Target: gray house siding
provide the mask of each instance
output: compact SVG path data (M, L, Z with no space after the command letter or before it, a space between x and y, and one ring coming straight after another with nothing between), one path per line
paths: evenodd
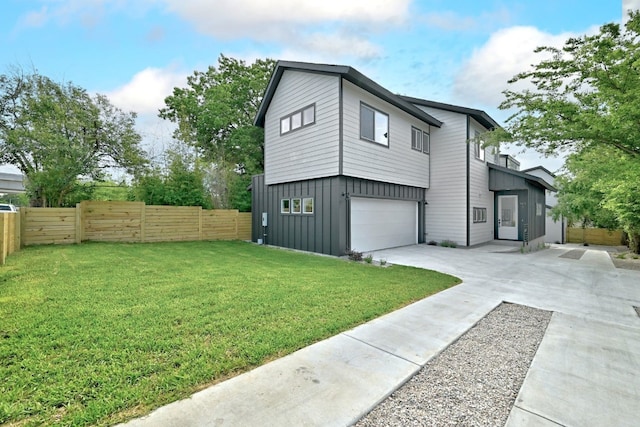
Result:
M431 160L430 186L426 194L427 204L425 208L425 241L438 241L451 240L456 242L460 245L466 245L466 160L467 147L466 136L466 116L453 112L445 111L427 107L419 107L444 123L441 128L432 129L431 140Z
M425 190L420 188L342 176L338 176L270 185L265 184L264 175L255 175L252 181L252 241L257 242L259 238L266 244L339 256L344 254L350 244L349 225L349 198L354 197L367 197L418 202L419 218L422 218ZM314 214L284 214L280 212L281 199L304 198L314 198ZM268 213L268 227L262 227L262 212ZM425 225L419 220L419 234Z
M343 81L343 158L342 171L344 175L417 187L427 188L430 186L429 179L430 155L411 149L411 130L412 126L429 133L430 126L387 102L380 99L347 81ZM361 102L389 115L389 147L360 139L360 110Z
M295 181L327 176L339 175L339 92L340 77L333 75L286 70L274 94L265 117L265 175L267 184ZM315 124L280 135L280 119L311 104L315 104Z
M494 227L493 223L494 211L494 193L488 189L489 173L486 162L495 162L495 157L492 150L488 147L484 149L484 161L475 157L474 145L474 141L470 141L469 158L469 203L468 207L469 221L469 245L475 245L487 242L494 239ZM476 131L481 134L486 132L486 128L470 117L469 124L470 127L469 132L470 137L474 138ZM486 209L487 215L487 221L474 223L473 216L473 207Z

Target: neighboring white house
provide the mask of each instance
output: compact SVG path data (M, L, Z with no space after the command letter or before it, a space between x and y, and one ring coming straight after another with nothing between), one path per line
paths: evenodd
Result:
M472 246L498 239L520 241L524 244L541 242L545 233L545 213L544 190L554 188L539 177L499 166L499 152L492 148L482 149L481 134L499 126L485 111L393 94L349 66L279 61L274 71L255 121L265 132L265 171L252 180L253 240L286 247L341 256L350 249L364 251L435 241L450 240L461 246Z
M561 216L555 222L548 211L547 213L545 229L546 229L545 238L545 243L566 243L566 238L565 233L567 225L566 219ZM555 174L554 174L542 166L538 166L522 171L532 175L537 176L543 179L552 185L555 185ZM546 190L545 198L546 202L546 206L548 210L557 205L557 196L555 191Z

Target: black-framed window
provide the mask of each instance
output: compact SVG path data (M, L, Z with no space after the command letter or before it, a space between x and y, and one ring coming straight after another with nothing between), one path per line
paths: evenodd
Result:
M473 207L473 222L476 223L486 223L487 221L487 208L475 207Z
M430 135L428 132L424 132L423 130L423 153L428 154L430 153Z
M314 124L315 122L315 104L312 104L283 117L280 120L280 134L283 135L288 133Z
M411 129L411 146L413 150L419 151L429 155L430 149L430 134L422 130L412 126Z
M360 107L360 137L365 140L377 143L385 146L389 146L389 115L365 104L361 102Z

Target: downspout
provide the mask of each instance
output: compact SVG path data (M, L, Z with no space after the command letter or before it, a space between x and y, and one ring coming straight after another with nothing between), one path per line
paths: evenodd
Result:
M469 218L470 202L470 148L471 144L470 137L470 117L468 114L466 117L466 142L467 140L466 149L466 216L465 214L466 222L465 226L466 232L466 247L470 246L470 229L469 224L470 216Z

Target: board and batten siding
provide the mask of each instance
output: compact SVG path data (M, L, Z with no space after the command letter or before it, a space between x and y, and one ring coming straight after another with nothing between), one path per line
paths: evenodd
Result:
M429 125L369 93L347 81L343 81L343 174L347 176L424 188L429 188L429 155L412 149L411 144L411 127L413 126L429 133ZM360 108L361 102L389 115L389 147L360 139Z
M329 176L338 175L339 157L339 77L336 76L287 70L283 75L271 102L265 118L265 178L267 185ZM293 131L280 136L280 119L311 104L315 104L315 124Z
M422 106L417 106L434 117L443 122L442 128L432 128L431 135L431 160L430 187L426 193L427 204L425 208L425 241L436 241L451 240L460 245L466 245L466 156L467 150L466 131L467 127L466 115Z
M495 162L494 156L490 147L485 148L485 160L483 161L476 158L473 145L469 151L470 162L469 167L470 178L469 183L470 190L469 195L469 223L470 229L469 238L471 246L476 245L494 240L494 193L489 190L489 170L487 166L487 162ZM473 207L483 208L487 208L487 221L483 223L473 223ZM487 130L473 119L470 119L470 135L473 139L476 131L482 134Z

